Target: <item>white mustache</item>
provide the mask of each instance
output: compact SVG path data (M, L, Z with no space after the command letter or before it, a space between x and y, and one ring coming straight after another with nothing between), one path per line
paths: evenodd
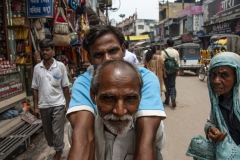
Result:
M134 116L127 114L123 116L119 117L113 114L109 114L103 117L105 118L102 119L106 120L119 121L132 120Z

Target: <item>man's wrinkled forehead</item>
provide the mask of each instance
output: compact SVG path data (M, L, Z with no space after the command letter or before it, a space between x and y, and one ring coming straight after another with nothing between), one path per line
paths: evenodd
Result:
M112 40L116 40L117 41L119 45L121 45L120 42L120 41L117 36L118 35L113 34L115 33L109 32L107 32L98 36L94 39L93 44L97 41L95 40L99 40L98 39L103 37L106 36L111 37ZM92 44L91 43L91 45L92 45Z

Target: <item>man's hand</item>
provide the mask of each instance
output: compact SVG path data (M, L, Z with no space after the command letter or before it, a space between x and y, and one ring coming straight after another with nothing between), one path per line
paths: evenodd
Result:
M65 108L65 112L67 112L69 105L70 98L69 89L68 87L64 87L63 90L64 95L66 103Z
M73 129L72 138L72 145L70 151L69 150L68 160L93 160L94 158L94 114L88 111L76 111L78 112L74 112L69 115L69 120Z
M38 107L34 107L34 114L36 118L40 119L40 111Z
M227 134L226 132L222 132L217 128L213 126L209 128L208 134L209 138L213 140L215 142L219 142L223 141Z
M141 117L137 118L136 133L136 145L134 157L134 160L156 160L156 143L155 145L156 134L161 121L161 117L153 116L151 117Z
M65 112L67 113L69 107L69 103L68 102L65 106Z

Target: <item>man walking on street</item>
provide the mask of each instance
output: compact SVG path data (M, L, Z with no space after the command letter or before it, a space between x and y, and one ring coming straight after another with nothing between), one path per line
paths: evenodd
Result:
M65 111L67 110L69 103L69 89L68 87L69 83L67 74L66 69L63 63L56 61L53 57L54 48L53 43L50 39L44 39L40 44L42 62L38 64L34 67L34 71L32 83L33 94L34 106L34 112L36 117L42 119L43 128L44 134L49 146L54 148L56 152L55 157L54 155L54 160L60 160L61 158L62 151L64 147L63 136L64 138L64 133Z
M164 80L166 88L165 97L166 98L164 103L167 105L169 105L169 97L171 97L172 108L175 109L176 105L176 89L175 87L177 72L173 72L175 73L168 74L166 79L165 77ZM178 64L180 64L179 54L178 51L173 48L174 42L172 39L169 39L168 38L166 46L168 48L163 51L162 50L161 55L162 55L164 62L168 57L166 53L167 52L170 57L174 57Z

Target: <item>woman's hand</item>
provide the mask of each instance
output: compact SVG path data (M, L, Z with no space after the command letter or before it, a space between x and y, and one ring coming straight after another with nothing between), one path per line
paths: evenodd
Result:
M223 141L227 134L226 132L222 132L217 128L213 126L209 128L208 133L209 138L213 140L215 142L219 142Z

